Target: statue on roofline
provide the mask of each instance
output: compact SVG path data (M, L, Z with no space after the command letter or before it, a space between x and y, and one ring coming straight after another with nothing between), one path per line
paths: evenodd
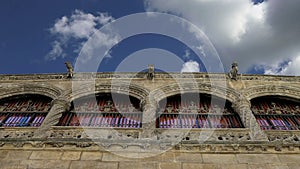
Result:
M150 64L152 65L148 65L148 70L147 79L149 80L153 80L154 76L154 65Z
M65 62L66 67L68 72L67 77L68 78L72 78L73 76L73 67L71 63L69 62Z
M238 70L238 65L236 61L235 60L232 64L232 67L229 73L229 75L230 79L237 80Z

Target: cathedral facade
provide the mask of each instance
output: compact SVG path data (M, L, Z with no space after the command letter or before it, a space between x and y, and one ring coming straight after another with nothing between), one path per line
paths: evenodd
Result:
M266 168L291 169L300 167L300 77L292 76L248 75L239 75L231 79L227 74L195 73L145 73L87 73L67 74L0 75L0 168L109 168L113 169L132 168L176 168L180 169L197 168L214 168L218 169L237 168Z

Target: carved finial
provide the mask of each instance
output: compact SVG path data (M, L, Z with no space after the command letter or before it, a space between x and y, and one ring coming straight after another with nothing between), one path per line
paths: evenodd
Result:
M68 72L67 77L68 78L72 78L73 76L73 68L71 63L69 62L65 62L66 67Z
M238 64L235 60L232 64L231 71L230 69L229 75L230 79L237 80L238 70Z
M147 79L149 80L153 80L154 76L154 66L155 65L151 64L149 65L148 66L148 70Z

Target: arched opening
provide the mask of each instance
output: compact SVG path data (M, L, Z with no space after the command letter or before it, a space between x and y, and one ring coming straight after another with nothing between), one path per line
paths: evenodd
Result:
M159 111L157 121L157 127L160 128L244 128L240 118L236 112L232 109L231 102L225 99L215 96L209 94L199 93L188 93L184 94L179 94L167 97L159 102Z
M142 122L142 112L140 106L140 100L134 97L123 94L109 93L99 93L91 95L82 97L74 100L71 104L71 108L69 112L65 112L61 118L58 124L60 126L82 126L86 127L119 128L141 128Z
M251 105L252 105L251 109L255 116L257 121L259 124L262 130L299 130L300 122L300 102L299 100L288 97L278 96L261 96L263 97L258 97L251 100Z
M0 102L0 125L3 127L36 127L40 126L43 122L45 118L51 107L50 103L51 103L52 99L46 96L34 94L22 94L1 99Z

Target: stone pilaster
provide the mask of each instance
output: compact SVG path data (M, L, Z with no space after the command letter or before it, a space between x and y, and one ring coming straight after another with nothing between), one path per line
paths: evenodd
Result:
M157 107L157 102L150 96L149 95L143 104L142 107L143 111L142 128L143 130L141 134L141 138L150 138L154 136L154 132L156 128L156 116L158 105Z
M59 120L61 117L63 112L68 111L70 108L70 102L67 100L63 98L59 98L54 100L51 102L51 108L42 124L35 133L35 137L44 137L46 136L46 132L52 127L50 126L55 126L59 121Z
M235 110L239 115L245 127L250 129L250 134L251 140L256 141L267 141L268 139L266 135L261 129L258 123L257 123L256 119L251 110L251 105L250 101L245 98L245 97L241 95L233 104L233 107Z

